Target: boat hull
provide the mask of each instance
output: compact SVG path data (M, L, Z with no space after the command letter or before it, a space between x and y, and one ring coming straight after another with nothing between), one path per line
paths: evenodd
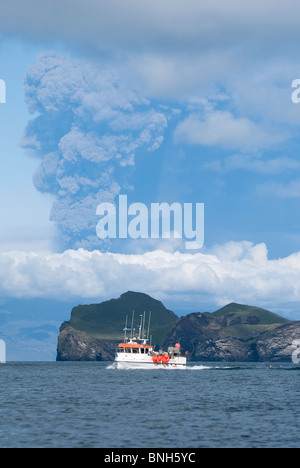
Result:
M145 360L141 361L135 360L120 360L117 358L114 363L114 368L122 370L131 369L151 369L155 370L162 369L186 369L186 358L180 358L180 360L171 360L167 363L163 364L164 363L155 363L151 360L147 361Z

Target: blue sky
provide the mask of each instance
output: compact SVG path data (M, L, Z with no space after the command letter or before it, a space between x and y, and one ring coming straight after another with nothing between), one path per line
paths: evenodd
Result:
M52 204L48 197L38 197L32 182L32 174L37 166L38 162L32 158L24 158L24 153L18 144L24 130L24 126L30 117L24 98L24 78L28 65L28 58L34 59L39 52L39 48L20 40L2 37L0 41L1 68L3 79L5 80L7 89L6 104L0 106L1 132L1 153L0 192L2 202L0 206L1 225L0 236L3 247L8 248L12 244L22 247L26 244L33 244L38 241L44 243L49 234L53 229L49 221L49 210Z
M299 209L300 199L300 105L292 103L292 82L299 77L299 6L296 0L252 2L246 5L236 0L213 0L207 4L195 0L129 1L45 1L42 8L38 0L2 0L0 8L0 79L6 80L7 104L0 104L0 218L0 294L2 302L42 300L66 304L100 301L118 296L128 289L146 292L159 299L175 311L213 310L232 301L262 306L293 319L299 319L300 241ZM161 240L117 240L104 244L96 236L96 206L103 201L116 201L119 194L127 194L129 203L205 203L205 246L198 252L185 251L184 242ZM15 312L2 314L2 328L13 322ZM52 323L50 307L45 307L44 324ZM61 321L67 319L66 309L61 306ZM24 325L29 318L24 305Z

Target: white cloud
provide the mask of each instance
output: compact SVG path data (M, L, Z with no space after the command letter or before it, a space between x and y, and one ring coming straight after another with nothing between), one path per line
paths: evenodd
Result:
M268 307L273 311L276 303L276 309L281 311L293 310L296 317L300 298L299 276L300 272L300 252L282 259L270 260L265 244L254 245L248 242L230 243L217 247L206 253L188 254L159 251L148 252L140 255L133 255L102 253L98 251L72 250L60 254L48 253L34 253L8 252L0 254L0 278L1 292L2 296L25 297L48 297L62 299L71 298L75 300L87 298L104 299L117 296L127 290L142 291L167 301L176 298L178 305L187 304L201 310L204 304L223 305L232 301Z
M273 145L285 139L284 135L270 135L264 131L255 123L244 117L240 118L235 118L229 111L213 111L204 115L202 118L196 114L191 115L178 125L174 135L177 142L182 142L192 144L197 144L205 146L211 146L218 145L226 148L237 149L254 149Z
M261 159L260 155L252 154L246 154L242 153L240 154L235 154L222 160L214 160L209 162L204 165L205 168L213 171L222 172L227 172L240 169L263 174L271 174L276 175L285 172L300 171L300 161L287 157L282 157L265 160Z
M21 0L1 0L0 30L4 33L18 35L37 41L59 40L74 48L92 53L102 58L106 55L115 58L120 62L128 61L147 84L148 89L159 95L164 88L166 95L171 89L173 97L187 90L200 91L199 83L207 85L235 76L247 80L249 73L263 65L270 68L270 59L274 61L281 57L286 58L288 50L292 56L297 56L297 47L300 37L298 19L300 12L300 6L298 0L266 0L262 2L258 0L241 4L240 0L211 0L207 3L196 0L163 0L146 0L142 2L138 0L112 0L106 2L95 0L87 0L83 2L79 0L57 0L45 1L42 8L39 0L27 0L26 4Z

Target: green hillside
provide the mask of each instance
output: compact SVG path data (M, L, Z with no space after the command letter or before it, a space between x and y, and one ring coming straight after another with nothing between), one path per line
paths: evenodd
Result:
M291 353L290 348L291 340L299 335L299 322L294 323L280 316L262 308L232 303L212 313L205 312L190 313L179 318L160 302L143 293L127 292L118 299L113 299L100 304L84 305L73 308L70 321L62 324L58 340L57 361L73 361L113 360L118 342L122 340L127 315L129 326L131 326L132 311L135 311L134 327L137 331L140 323L140 316L146 312L146 329L148 324L149 311L152 312L151 332L153 345L166 349L177 342L181 344L183 350L189 352L189 359L196 361L249 361L290 359Z
M126 320L126 316L128 316L128 326L131 326L132 311L135 315L134 326L137 330L140 322L140 315L146 313L146 326L148 323L149 313L151 310L151 332L153 344L160 344L163 339L179 318L173 312L166 309L162 303L143 293L127 292L118 299L113 299L99 304L83 305L73 308L71 316L70 325L77 330L86 332L91 336L99 339L108 340L115 340L122 339Z
M218 332L218 336L228 336L245 339L255 336L265 331L274 329L282 325L288 324L289 320L267 310L253 306L243 305L235 303L231 303L224 307L213 313L209 314L211 318L217 319L222 328Z
M212 316L217 317L225 317L229 315L235 314L241 316L245 320L249 319L251 322L251 317L255 317L259 318L261 325L272 325L277 324L281 325L289 323L290 321L276 314L264 309L252 306L243 305L235 303L231 303L211 314Z
M271 312L257 307L232 303L213 313L193 313L180 318L173 329L169 333L163 343L163 347L169 346L176 341L180 342L183 349L188 351L191 359L196 361L199 360L212 361L216 360L225 361L252 361L259 360L260 352L256 343L259 337L276 335L277 331L282 329L291 324L289 320ZM266 355L273 356L276 345L284 348L285 344L279 340L268 347L268 352L263 359L266 359ZM265 335L266 331L270 335ZM277 346L277 352L280 353Z

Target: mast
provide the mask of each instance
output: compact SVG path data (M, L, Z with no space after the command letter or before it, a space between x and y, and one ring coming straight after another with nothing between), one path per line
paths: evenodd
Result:
M144 310L143 320L142 335L142 340L146 339L145 338L145 325L146 313Z
M126 322L124 332L124 341L125 343L127 339L128 323L128 315L126 315Z
M133 339L133 331L134 317L135 312L133 309L132 317L131 332L131 339Z
M151 319L152 311L150 311L149 314L148 328L147 333L147 340L151 339L150 338L150 327Z
M141 319L140 325L139 328L139 332L138 339L141 340L142 338L141 334L142 335L143 319L143 315L140 315Z

